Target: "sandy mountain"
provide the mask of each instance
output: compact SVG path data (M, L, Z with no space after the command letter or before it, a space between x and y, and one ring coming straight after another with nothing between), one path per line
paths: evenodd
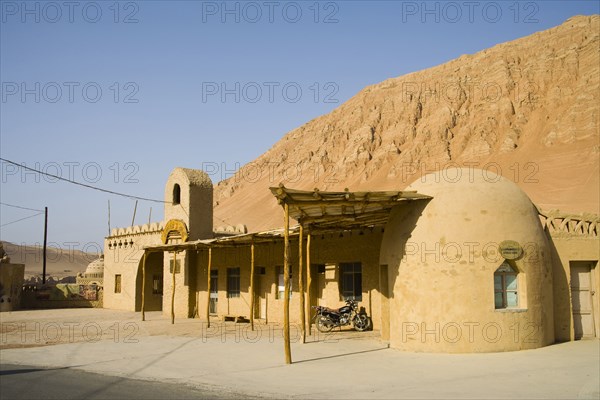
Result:
M251 231L282 226L282 212L267 188L283 182L289 188L329 190L403 189L414 180L429 172L454 166L475 166L491 172L497 172L519 184L539 207L570 212L599 212L599 96L600 58L599 45L600 15L574 17L559 26L470 55L465 55L442 65L389 80L367 87L331 113L319 117L288 133L269 150L253 162L241 168L236 175L219 183L215 191L215 225L245 223ZM456 179L448 174L445 179Z
M47 251L47 276L51 276L57 278L63 278L69 276L76 276L78 272L84 272L89 263L100 256L95 253L88 253L65 246L65 248L57 248L48 246ZM42 276L42 246L22 245L15 244L3 241L4 250L10 259L10 263L21 264L25 264L25 275L26 279L33 276Z

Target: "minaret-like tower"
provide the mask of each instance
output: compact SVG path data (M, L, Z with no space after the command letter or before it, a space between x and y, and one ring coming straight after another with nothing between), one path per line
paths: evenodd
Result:
M164 210L166 222L172 219L178 219L183 221L187 226L189 233L188 240L208 239L213 237L213 186L209 176L204 171L177 167L170 174L165 187L165 202Z

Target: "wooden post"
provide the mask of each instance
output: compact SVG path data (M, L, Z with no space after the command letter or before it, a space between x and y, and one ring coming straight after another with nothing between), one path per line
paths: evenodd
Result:
M268 325L268 316L269 314L268 309L269 311L268 304L268 300L269 296L267 292L265 295L265 300L264 298L265 304L265 325Z
M305 297L303 277L304 273L303 264L303 228L300 223L299 232L299 261L298 265L299 275L299 290L300 308L301 330L302 339L302 343L306 343L306 335L305 312Z
M207 276L207 300L206 311L207 327L210 328L210 303L211 281L211 275L212 253L212 247L208 247L208 253Z
M255 246L253 241L250 248L251 252L251 260L250 283L250 316L251 330L254 331L254 314L255 300L254 287L255 271L254 273L255 267Z
M289 302L290 292L289 269L289 207L287 203L284 203L284 277L284 325L283 329L285 360L286 364L291 364L290 330L289 329Z
M175 315L174 306L175 294L176 282L176 278L175 274L176 270L177 253L175 250L173 259L172 278L172 284L171 305L171 323L174 324Z
M138 201L137 199L135 203L134 210L132 220L132 222L131 226L134 226L135 219L137 207Z
M43 265L42 284L46 284L46 275L47 253L47 237L48 215L48 207L45 207L45 216L44 231L43 252Z
M142 262L142 286L141 303L141 307L142 321L145 321L145 299L146 277L146 266L145 268L146 262L146 250L143 255Z
M310 230L307 236L306 261L306 275L307 279L306 292L306 315L308 330L309 335L312 335L311 331L312 329L311 322L311 314L310 310L311 298L311 278L310 259L311 239L311 235Z

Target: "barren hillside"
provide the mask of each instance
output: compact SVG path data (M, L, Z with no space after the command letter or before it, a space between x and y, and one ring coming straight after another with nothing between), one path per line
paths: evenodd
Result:
M599 44L600 16L575 16L559 26L470 55L464 55L443 65L385 81L366 88L331 113L317 118L288 133L267 152L240 170L237 175L218 184L215 191L215 225L245 223L251 231L282 226L281 210L267 188L283 182L288 187L325 190L402 189L423 174L453 166L475 166L491 172L498 172L519 184L540 208L577 212L599 212L599 95L600 59Z
M63 278L69 276L76 276L78 272L84 272L88 264L100 256L94 253L88 253L76 250L73 244L71 247L57 248L50 246L47 249L47 276L52 276L56 278ZM15 244L3 241L4 250L9 257L11 262L17 264L25 264L25 275L26 279L33 276L41 276L43 268L43 260L42 247L22 244Z

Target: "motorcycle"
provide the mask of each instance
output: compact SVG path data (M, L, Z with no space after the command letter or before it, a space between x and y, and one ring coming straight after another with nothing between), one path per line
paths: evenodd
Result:
M364 311L364 309L359 312L358 309L358 304L353 300L346 300L346 305L338 309L333 309L322 306L312 306L315 310L315 314L312 320L319 332L328 333L334 328L352 324L355 330L362 332L368 330L371 326L371 320Z

